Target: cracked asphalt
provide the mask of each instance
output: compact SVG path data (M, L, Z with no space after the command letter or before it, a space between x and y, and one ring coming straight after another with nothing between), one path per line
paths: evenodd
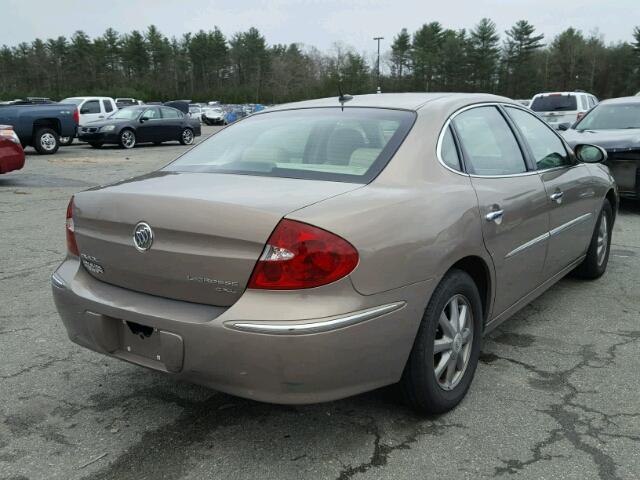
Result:
M64 255L64 213L70 195L87 187L145 173L166 164L186 148L178 145L141 147L126 152L113 147L97 151L83 145L73 145L52 156L39 156L29 151L25 169L0 178L0 480L77 479L334 479L496 478L537 479L640 479L640 204L624 203L615 227L609 269L604 278L590 283L567 277L485 339L480 364L468 397L450 414L429 418L417 416L401 404L393 387L336 402L303 407L279 406L252 402L173 380L166 376L84 350L68 341L52 301L48 277ZM214 130L205 126L205 136Z

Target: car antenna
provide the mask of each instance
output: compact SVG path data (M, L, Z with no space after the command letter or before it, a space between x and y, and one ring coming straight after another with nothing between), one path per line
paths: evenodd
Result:
M342 83L341 78L338 82L339 97L338 99L341 104L341 108L343 112L344 110L344 103L345 103L353 99L353 95L345 94L342 89Z

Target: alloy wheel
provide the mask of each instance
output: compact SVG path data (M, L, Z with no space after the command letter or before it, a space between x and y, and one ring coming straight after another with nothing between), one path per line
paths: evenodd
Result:
M193 141L193 132L189 129L185 129L182 134L182 138L184 143L187 144L191 144Z
M121 138L122 144L125 148L133 148L135 145L135 136L132 131L126 130L121 134Z
M47 151L51 151L55 149L56 144L56 140L53 134L49 133L44 133L40 138L40 143L43 149Z
M473 314L468 298L458 294L452 297L446 304L440 315L434 342L433 359L434 375L439 386L444 390L452 390L459 384L467 368L472 350L473 336Z
M608 226L607 215L603 212L600 223L598 232L597 241L597 261L599 266L601 266L605 260L607 251L609 238L608 237Z

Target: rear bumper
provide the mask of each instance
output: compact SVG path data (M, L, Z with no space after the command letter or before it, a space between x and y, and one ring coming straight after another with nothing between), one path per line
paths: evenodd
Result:
M23 149L20 145L7 140L6 141L0 140L0 174L6 173L23 168L25 161L25 155Z
M227 308L182 302L135 292L101 282L89 275L75 258L67 258L52 277L53 295L57 308L71 340L92 350L157 370L228 393L260 401L291 404L317 403L342 398L397 382L400 378L413 343L430 289L430 281L369 297L354 294L352 299L334 297L335 308L345 310L339 314L314 318L314 310L326 312L328 298L322 296L248 291L231 307ZM139 339L131 333L127 321L155 329L148 339ZM260 298L265 300L263 312L266 320L254 317L261 307ZM274 310L282 313L282 319L272 318ZM291 312L299 316L299 320L291 318Z

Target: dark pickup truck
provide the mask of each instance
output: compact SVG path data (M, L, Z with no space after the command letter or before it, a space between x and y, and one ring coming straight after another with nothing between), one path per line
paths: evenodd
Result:
M39 154L54 154L60 146L60 137L74 137L78 123L78 113L75 105L52 103L50 104L40 104L22 105L18 104L0 105L0 124L11 125L18 136L23 147L32 145Z

